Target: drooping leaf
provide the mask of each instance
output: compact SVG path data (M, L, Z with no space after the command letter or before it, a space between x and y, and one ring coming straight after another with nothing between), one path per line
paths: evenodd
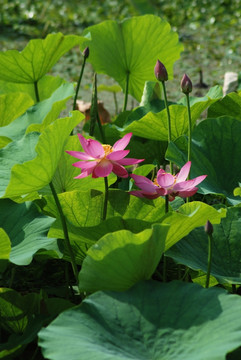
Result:
M124 133L132 132L134 135L153 140L168 141L167 113L165 108L163 110L157 113L149 112L144 116L140 120L134 121L126 127ZM187 107L183 105L170 105L169 109L171 120L172 140L174 140L178 137L188 132L188 116ZM206 96L199 99L197 97L191 106L191 111L192 125L194 126L197 119L200 117L201 113L220 98L220 93L211 89Z
M163 225L155 224L151 229L147 229L137 234L124 230L119 231L107 234L88 250L87 255L83 262L81 270L79 274L79 285L80 291L93 292L100 290L104 290L125 291L136 283L142 280L150 279L156 268L160 260L165 248L165 241L169 227L168 225Z
M125 360L129 359L202 360L224 360L227 353L240 346L241 327L240 320L237 315L241 310L241 302L240 297L227 294L224 290L217 288L205 289L195 284L180 282L163 283L151 281L147 281L138 285L125 292L99 292L86 298L81 305L64 312L46 328L41 330L39 334L39 344L42 349L44 357L53 360L74 360L78 358L85 360Z
M94 226L90 226L78 227L72 224L68 223L68 232L71 244L76 260L77 264L82 264L83 260L86 256L87 250L106 234L121 230L128 230L133 233L137 233L149 228L151 228L151 223L143 220L135 219L124 219L120 216L116 216L103 221L99 224ZM63 231L61 223L58 218L57 221L52 225L50 230L48 234L49 237L63 239L64 237ZM64 251L64 259L70 260L68 253Z
M36 133L31 133L25 136L21 141L10 144L4 149L2 151L3 160L2 164L7 163L8 159L14 159L15 154L13 152L18 146L20 142L23 150L19 155L19 161L15 161L15 165L11 169L10 181L3 196L6 197L11 197L24 195L41 189L45 186L50 183L57 168L59 161L64 150L64 146L68 138L71 131L84 117L80 112L74 111L71 117L58 119L44 130L40 136L36 135ZM31 155L26 160L26 155L24 151L24 146L26 139L33 139L34 142L38 141L36 147L31 148ZM9 176L9 168L5 178L6 183Z
M33 131L41 131L48 125L53 121L56 120L62 110L65 108L67 100L74 94L74 89L73 85L68 83L64 83L54 92L50 98L39 103L28 109L25 114L19 117L8 125L4 126L0 128L0 137L6 137L11 140L17 140L21 139L24 135L28 128L28 132Z
M54 251L59 257L61 256L56 239L46 237L50 227L53 223L54 219L39 213L34 203L28 202L21 204L17 204L7 199L5 199L0 201L0 225L9 236L11 243L11 250L9 260L11 262L18 265L28 265L32 260L33 256L38 250L43 249Z
M171 225L167 236L166 243L165 251L175 244L189 233L195 228L206 224L207 220L208 220L214 224L219 224L222 218L226 216L226 209L222 208L218 211L211 206L201 202L194 201L180 206L177 212L171 212L170 215L163 219L162 224L166 224Z
M0 95L0 115L1 113L0 122L0 126L2 127L7 125L24 113L32 104L33 106L33 101L29 95L22 93L19 92L15 93L11 93L4 95Z
M9 50L5 52L0 52L0 79L11 82L20 83L34 83L44 76L60 58L65 53L75 46L81 43L81 37L74 35L69 35L65 36L59 32L55 34L50 34L44 39L37 39L31 40L24 49L20 53L16 50Z
M191 178L205 174L209 176L199 185L199 192L206 194L217 194L226 196L230 203L234 204L241 202L233 194L233 190L238 186L241 178L241 171L239 154L241 153L241 145L240 141L241 133L241 122L233 118L224 116L216 119L208 119L200 123L194 130L192 136L192 153L191 158L192 162L191 171ZM181 167L187 162L187 137L182 136L174 142L170 144L167 150L166 155L167 159L172 160Z
M88 42L90 53L89 60L98 73L104 73L114 78L120 85L125 90L126 77L129 72L129 93L135 97L140 102L145 82L146 80L155 81L154 70L155 64L158 58L164 63L171 79L173 74L173 64L178 59L183 48L179 42L177 35L170 30L170 25L166 22L158 17L153 15L144 15L146 16L135 17L119 22L109 20L97 25L92 26L85 29L84 34L91 38Z
M227 217L222 219L221 223L217 225L213 225L214 229L213 236L212 255L211 274L215 277L222 283L237 284L241 284L241 245L240 241L241 231L241 207L231 207L227 209ZM167 255L171 257L178 262L197 270L201 269L203 271L207 272L208 246L208 242L207 235L202 227L194 230L189 235L179 242L167 252Z

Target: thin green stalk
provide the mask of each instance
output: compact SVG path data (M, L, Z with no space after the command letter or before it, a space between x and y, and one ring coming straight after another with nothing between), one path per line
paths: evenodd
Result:
M188 117L188 161L192 160L191 159L191 145L192 127L191 115L190 104L189 93L187 93L186 96L187 101ZM188 196L186 199L187 204L188 203L190 199ZM187 178L189 181L190 177L190 172Z
M104 132L102 126L98 112L97 113L97 121L99 128L102 141L102 143L106 144L106 140Z
M191 143L192 129L191 112L190 107L190 103L189 94L186 94L187 103L188 115L188 161L192 160L191 159Z
M167 265L165 255L163 252L163 282L166 282L167 274ZM165 198L165 213L168 213L169 209L169 202L168 195L166 195Z
M167 113L167 117L168 123L167 121L168 131L168 143L172 142L171 141L171 120L170 116L169 107L168 105L166 92L165 81L161 81L163 90L164 98L165 105ZM170 162L170 171L172 175L173 173L173 165L171 161Z
M107 211L108 197L108 178L106 177L104 177L105 188L104 201L103 213L102 218L103 222L106 218Z
M78 283L78 271L74 255L70 242L68 232L67 225L59 199L53 184L54 183L50 182L49 185L55 201L59 213L62 226L64 234L64 238L65 246L68 252L68 254L70 257L72 267L76 282L77 285Z
M205 287L207 288L209 287L210 275L211 269L212 253L212 234L208 234L208 266L206 278L206 283Z
M81 69L77 85L74 101L73 106L73 110L77 109L76 108L76 104L79 90L81 81L82 79L83 74L85 66L86 61L86 57L84 57L84 59Z
M113 92L114 101L115 105L115 115L119 114L118 113L118 107L117 96L115 92Z
M36 80L34 83L34 87L36 99L36 102L40 102L39 92L38 89L38 84Z
M129 73L130 75L129 70L126 75L126 83L125 92L125 96L124 100L123 109L122 111L126 111L127 103L128 99L128 95L129 81Z

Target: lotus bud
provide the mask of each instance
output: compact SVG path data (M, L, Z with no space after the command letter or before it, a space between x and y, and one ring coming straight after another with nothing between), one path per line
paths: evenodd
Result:
M86 47L83 52L84 57L86 60L89 56L89 47Z
M181 89L184 94L190 94L188 93L192 92L192 83L190 79L187 74L184 74L184 75L181 81Z
M168 74L166 69L163 63L160 62L160 60L157 60L154 70L155 75L158 81L167 81L168 79Z
M213 226L210 222L209 220L208 220L205 225L205 231L208 235L212 235L213 231Z

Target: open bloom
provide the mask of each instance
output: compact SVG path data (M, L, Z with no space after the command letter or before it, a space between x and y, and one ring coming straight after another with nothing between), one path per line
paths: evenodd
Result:
M141 162L145 159L137 159L129 158L125 159L129 152L129 150L124 150L128 144L133 133L128 133L121 139L116 142L113 146L102 144L96 140L90 139L86 139L80 134L78 134L79 139L84 151L85 152L71 151L65 151L69 154L81 160L72 165L81 169L81 174L74 178L82 178L86 177L91 174L93 178L103 177L107 177L111 172L115 173L118 177L128 178L128 171L122 166L136 164Z
M207 175L203 175L195 178L191 180L186 180L190 170L191 165L191 161L188 161L181 169L177 175L173 175L169 173L167 173L162 169L158 170L157 177L153 182L146 177L133 174L131 176L135 181L136 185L142 190L136 190L129 192L133 195L140 197L145 197L150 199L154 199L160 196L168 195L169 201L173 201L176 196L184 197L189 197L193 195L197 192L198 188L195 186L200 183L205 179Z

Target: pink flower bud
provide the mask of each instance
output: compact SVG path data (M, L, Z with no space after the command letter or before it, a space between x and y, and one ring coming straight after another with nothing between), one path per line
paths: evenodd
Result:
M86 47L83 52L84 57L86 60L89 56L89 47Z
M154 70L155 75L157 79L157 80L162 81L167 81L168 79L168 74L166 69L163 63L160 62L160 60L157 60Z
M181 89L184 94L190 94L188 93L192 92L192 83L190 79L187 74L184 74L184 75L181 81Z
M209 219L205 225L205 232L209 235L211 235L213 232L213 226L210 222Z

